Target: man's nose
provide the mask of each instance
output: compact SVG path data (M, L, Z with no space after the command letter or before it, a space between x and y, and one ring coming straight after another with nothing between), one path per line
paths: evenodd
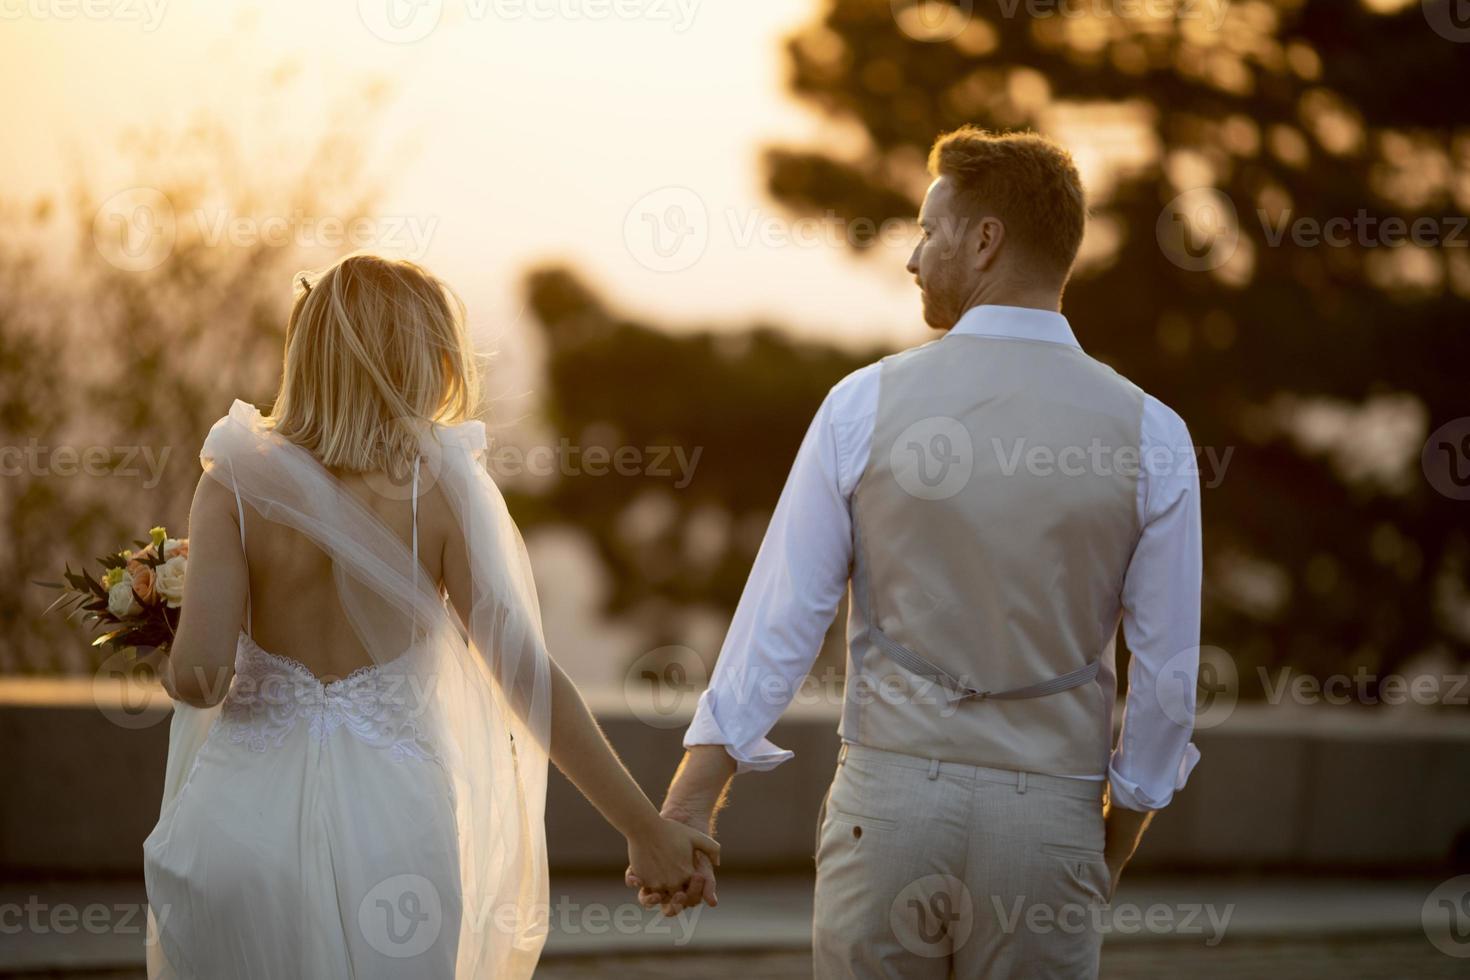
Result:
M911 254L906 264L906 270L912 275L917 276L919 272L918 257L919 253L919 249L915 248Z

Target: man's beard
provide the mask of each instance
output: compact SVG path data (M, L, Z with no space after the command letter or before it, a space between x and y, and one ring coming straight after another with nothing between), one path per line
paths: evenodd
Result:
M924 319L927 325L933 330L944 331L952 327L955 321L941 312L940 306L929 290L921 288L922 306Z

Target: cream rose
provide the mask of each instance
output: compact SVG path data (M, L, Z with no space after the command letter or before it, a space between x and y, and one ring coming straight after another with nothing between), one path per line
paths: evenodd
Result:
M188 558L182 555L178 555L169 559L155 569L154 584L156 591L163 596L169 607L178 608L182 602Z
M141 610L133 594L131 578L124 576L121 580L112 585L108 591L108 609L111 614L119 619L135 614Z

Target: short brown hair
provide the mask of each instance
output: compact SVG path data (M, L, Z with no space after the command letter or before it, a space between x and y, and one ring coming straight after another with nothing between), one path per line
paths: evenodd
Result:
M1001 218L1009 235L1036 258L1054 266L1065 277L1075 260L1082 240L1086 214L1086 203L1080 176L1070 153L1058 143L1032 132L995 134L969 124L939 137L933 145L928 162L930 173L948 178L956 185L961 200L980 211Z

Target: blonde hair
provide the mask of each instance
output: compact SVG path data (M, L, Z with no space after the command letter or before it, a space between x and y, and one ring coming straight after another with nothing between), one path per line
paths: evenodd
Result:
M326 466L360 472L381 471L400 479L419 450L419 439L428 422L456 423L475 416L479 406L479 370L465 329L463 304L446 284L413 262L360 253L345 257L323 271L298 275L296 296L287 326L283 378L269 421L276 432L312 453Z
M1083 236L1086 217L1085 197L1080 175L1069 152L1060 144L1031 132L997 134L969 125L940 136L933 145L927 164L932 175L948 177L959 191L960 199L979 212L1001 218L1008 233L1024 250L1066 276L1077 256Z

